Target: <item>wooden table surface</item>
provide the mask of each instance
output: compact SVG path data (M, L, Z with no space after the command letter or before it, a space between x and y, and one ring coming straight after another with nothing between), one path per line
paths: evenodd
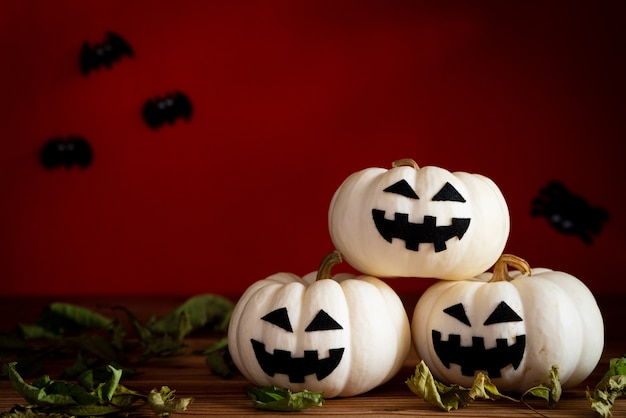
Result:
M585 395L585 389L594 387L608 367L608 359L626 354L626 336L620 296L605 296L597 298L605 319L606 337L605 350L599 365L591 376L577 388L565 391L555 410L548 409L543 401L531 399L530 403L538 412L532 410L524 405L507 401L476 401L468 407L446 413L427 404L411 392L404 382L414 372L418 359L416 353L412 350L402 369L391 381L365 394L348 398L328 399L322 408L311 408L297 413L297 416L398 416L431 417L455 416L460 417L597 417ZM239 373L227 380L212 375L202 356L194 355L190 352L179 356L153 359L139 367L140 375L124 383L129 386L146 391L166 384L175 390L178 397L193 397L194 401L186 412L174 416L267 416L276 415L285 416L285 413L272 413L254 409L243 389L249 384ZM70 302L97 310L103 307L122 305L133 311L140 319L145 320L152 315L161 316L178 306L186 298L173 296L159 297L155 296L35 298L9 298L0 296L0 332L9 331L18 323L33 323L42 307L53 301ZM0 380L0 413L6 412L16 404L24 404L23 400L7 380ZM189 350L208 348L215 337L201 336L187 339ZM626 417L626 397L618 399L613 409L613 417ZM410 315L419 295L400 295ZM155 416L146 411L131 416L144 417ZM54 367L46 372L55 380Z

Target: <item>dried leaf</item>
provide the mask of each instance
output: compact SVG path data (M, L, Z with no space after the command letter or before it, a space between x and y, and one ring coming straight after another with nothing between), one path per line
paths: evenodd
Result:
M620 375L626 375L626 355L618 358L614 358L610 359L609 364L609 370L605 373L605 377L608 377Z
M615 400L626 392L626 355L619 358L614 358L610 360L609 369L599 383L595 387L593 392L587 390L586 394L587 399L591 401L591 408L601 416L605 418L612 416L612 408Z
M546 400L548 407L552 409L556 407L556 405L560 399L562 393L562 389L558 373L558 366L554 365L551 369L548 376L548 380L544 383L529 389L522 395L522 400L526 395L530 395L541 398Z
M429 369L422 360L417 366L414 375L409 378L406 382L411 391L423 399L430 404L438 407L447 411L467 405L467 400L457 399L451 394L450 399L443 400L441 396L448 392L445 386L437 382L432 375Z
M153 318L148 322L147 326L151 331L175 336L180 340L190 332L197 329L206 327L216 330L222 331L226 330L234 305L231 301L223 297L213 294L204 294L192 297L161 319L157 320Z
M104 400L109 402L112 401L113 397L117 390L120 380L122 376L122 370L115 369L114 367L108 366L108 368L111 373L111 377L109 380L98 387L96 392L101 400Z
M148 404L154 412L161 416L169 416L171 413L182 412L186 410L193 400L193 398L183 398L176 400L175 397L175 391L164 385L159 391L152 389L148 396Z
M246 393L252 400L255 408L265 410L289 412L301 411L313 406L321 407L324 401L323 397L323 393L317 392L312 392L305 390L301 392L292 393L290 390L273 386L264 386L262 387L252 387L246 388Z
M30 405L23 406L21 405L17 405L8 412L0 414L0 418L72 418L72 416L64 413L40 412L34 409L38 408Z
M22 411L14 411L18 418L22 413L32 415L37 412L50 412L68 414L74 416L87 416L116 415L120 413L128 413L147 405L158 415L167 416L172 413L184 411L192 401L192 398L175 399L175 391L166 386L162 387L160 391L152 390L148 396L119 384L122 377L122 370L109 366L110 378L92 391L88 391L80 385L62 381L55 381L46 376L36 379L30 385L24 381L15 369L15 363L10 363L9 368L11 381L14 386L30 405L30 409Z
M464 407L468 405L476 399L487 399L491 400L506 399L516 402L520 402L514 398L501 394L496 387L484 373L478 373L471 388L465 388L459 385L454 385L448 386L436 381L429 369L422 360L417 366L414 374L405 382L412 392L422 398L426 402L441 409L448 411Z
M20 393L29 404L37 406L47 406L55 407L77 405L83 405L96 402L97 398L80 386L71 384L64 382L57 382L50 380L47 375L31 384L26 383L17 371L15 367L16 363L13 362L8 365L9 369L9 375L12 386Z
M232 373L237 371L237 368L233 361L228 348L228 339L225 337L212 345L202 353L206 356L205 361L212 373L225 379L231 377Z
M59 302L55 302L46 307L38 319L37 324L46 330L55 334L60 335L66 330L77 331L94 328L101 329L107 329L114 326L115 321L96 312L90 309L72 304Z
M516 402L519 402L519 400L503 394L499 392L495 384L492 383L488 376L482 373L478 373L475 378L472 388L470 388L470 399L484 399L495 400L504 399Z

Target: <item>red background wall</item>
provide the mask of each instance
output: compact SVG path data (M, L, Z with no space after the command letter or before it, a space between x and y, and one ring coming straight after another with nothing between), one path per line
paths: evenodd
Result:
M526 258L531 264L574 273L596 292L626 291L619 261L624 258L624 159L626 76L626 10L622 1L504 2L325 1L106 1L9 2L0 16L0 44L3 54L0 76L2 91L0 134L0 294L63 294L122 293L141 294L218 292L232 294L277 271L290 271L301 275L316 269L322 257L333 248L327 230L327 207L336 188L350 173L371 166L388 166L395 159L410 157L420 164L485 174L499 185L510 206L512 229L506 251ZM555 178L595 206L605 207L612 216L592 245L554 231L544 219L529 216L531 202L541 187ZM94 163L87 169L44 169L38 157L43 144L54 136L82 135L93 147ZM194 105L193 119L152 131L142 120L141 109L145 100L176 90L186 92ZM79 53L83 42L100 43L109 29L128 40L136 55L85 77L79 71ZM397 289L424 289L429 280L401 279L388 281Z

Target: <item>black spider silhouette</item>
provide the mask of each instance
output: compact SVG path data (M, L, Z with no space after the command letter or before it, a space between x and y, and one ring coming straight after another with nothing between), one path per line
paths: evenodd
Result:
M561 233L571 235L575 235L582 239L587 245L592 245L592 235L597 235L601 232L603 225L609 218L609 214L605 209L591 206L581 197L571 193L561 182L553 181L539 191L539 196L532 200L531 217L541 216L545 217L551 226Z

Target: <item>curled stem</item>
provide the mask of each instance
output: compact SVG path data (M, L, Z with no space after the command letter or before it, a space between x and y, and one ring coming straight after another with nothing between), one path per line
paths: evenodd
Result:
M322 262L318 270L316 277L316 281L327 279L332 279L332 272L331 274L332 267L342 262L341 252L335 250L327 255Z
M392 167L395 168L402 166L412 166L415 170L419 170L419 167L417 163L412 159L408 158L404 158L404 159L397 160L392 162Z
M514 255L508 254L502 254L495 264L493 268L493 273L492 277L488 282L509 281L513 280L508 273L508 266L512 267L529 276L531 275L531 269L529 264L523 259Z

